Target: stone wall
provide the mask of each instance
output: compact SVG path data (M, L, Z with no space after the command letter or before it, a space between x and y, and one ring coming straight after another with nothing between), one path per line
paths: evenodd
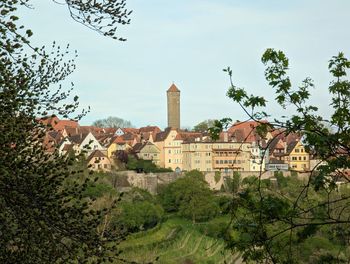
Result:
M174 172L164 173L151 173L147 174L143 173L138 173L134 171L123 171L116 174L116 178L117 178L115 187L121 191L126 191L133 187L137 187L148 191L153 194L156 194L159 185L166 185L174 181L180 177L182 177L182 174L178 174Z
M134 171L121 171L116 174L116 179L114 185L119 191L127 191L133 187L137 187L148 191L153 194L157 193L158 186L166 185L174 181L179 178L185 175L182 173L178 174L174 172L162 173L152 173L148 174L142 173L137 173ZM213 190L220 190L225 181L225 177L231 177L233 176L232 172L228 173L220 172L220 177L215 177L215 172L209 172L205 174L205 179L208 183L210 188ZM258 177L260 173L258 172L239 172L242 179L250 176L254 176ZM274 171L267 171L262 174L261 179L268 179L274 177ZM302 179L308 178L309 173L297 173L297 176ZM283 175L286 177L291 176L291 171L282 171Z

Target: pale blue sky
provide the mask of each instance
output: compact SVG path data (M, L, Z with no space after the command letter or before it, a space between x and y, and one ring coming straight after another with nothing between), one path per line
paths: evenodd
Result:
M308 75L315 81L314 102L322 107L320 112L325 115L329 114L327 88L331 79L327 69L328 59L342 50L350 57L350 38L349 23L350 0L301 0L289 1L273 0L269 1L227 0L179 0L175 1L157 0L127 0L127 7L133 10L131 25L121 28L119 35L127 38L128 42L119 42L101 36L70 19L67 9L48 0L33 0L35 10L22 10L22 23L34 30L33 42L37 44L49 44L55 40L64 47L69 42L72 49L78 50L77 69L70 79L75 83L75 92L80 98L81 106L91 106L91 111L80 123L91 124L94 120L111 116L116 116L129 120L136 126L157 125L163 128L167 125L166 114L166 91L174 80L181 92L181 126L190 127L205 119L228 117L241 120L245 118L243 112L225 96L230 81L221 69L232 66L235 84L245 87L250 92L265 95L271 100L268 111L276 115L281 115L280 109L272 102L273 94L264 79L263 66L259 59L266 48L282 49L290 59L291 68L290 73L294 84L298 85Z

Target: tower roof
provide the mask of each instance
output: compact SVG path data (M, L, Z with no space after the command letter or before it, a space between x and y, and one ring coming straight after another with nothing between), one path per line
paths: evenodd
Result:
M180 91L174 83L173 83L167 91L168 92L180 92Z

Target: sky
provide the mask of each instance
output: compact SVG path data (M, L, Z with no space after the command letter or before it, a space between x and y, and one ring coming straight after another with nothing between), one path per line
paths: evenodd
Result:
M181 92L181 127L189 128L206 119L220 119L227 116L235 120L245 120L246 116L239 106L225 95L230 84L228 76L221 70L229 66L233 71L233 80L235 85L246 88L249 93L266 96L269 102L266 111L275 117L293 113L294 109L289 107L284 113L274 102L274 94L264 78L264 67L261 61L262 54L268 48L274 48L285 52L290 61L290 74L292 83L296 88L306 76L314 79L315 87L312 91L312 103L320 107L319 113L327 118L330 112L328 89L329 84L332 79L327 69L329 59L341 51L350 57L350 37L348 13L350 9L350 0L297 0L291 1L271 0L267 1L255 0L179 0L175 1L159 0L127 0L127 8L133 11L130 25L120 27L118 35L127 38L127 42L119 42L103 36L73 21L70 17L66 6L57 4L49 0L32 0L34 9L21 9L20 14L21 22L34 32L32 43L38 45L49 45L54 41L62 46L69 43L72 50L77 50L76 70L68 80L74 82L74 94L79 96L80 105L84 108L91 107L91 112L79 122L83 125L90 125L93 121L111 116L115 116L131 121L135 127L156 125L162 128L167 127L166 91L174 81Z

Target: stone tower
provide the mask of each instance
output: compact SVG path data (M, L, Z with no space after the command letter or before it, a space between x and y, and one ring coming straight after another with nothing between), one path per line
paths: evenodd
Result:
M179 129L180 127L180 90L176 87L175 83L174 85L173 83L167 91L167 102L168 122L168 127L176 128Z

